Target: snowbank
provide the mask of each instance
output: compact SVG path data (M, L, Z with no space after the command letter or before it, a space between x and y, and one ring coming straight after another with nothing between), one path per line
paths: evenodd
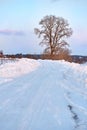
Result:
M22 58L24 59L20 59L11 63L7 63L0 65L0 77L8 78L12 78L20 76L24 74L30 73L30 72L35 70L40 64L38 61L31 59L26 59Z

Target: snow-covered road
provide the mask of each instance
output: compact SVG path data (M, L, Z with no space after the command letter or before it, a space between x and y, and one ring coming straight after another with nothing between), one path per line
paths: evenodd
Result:
M19 66L17 61L17 63L11 63L0 66L0 130L87 130L87 66L85 65L81 65L73 63L69 63L64 61L53 61L37 60L39 61L31 60L23 60L22 59ZM14 69L12 69L14 65L15 65Z

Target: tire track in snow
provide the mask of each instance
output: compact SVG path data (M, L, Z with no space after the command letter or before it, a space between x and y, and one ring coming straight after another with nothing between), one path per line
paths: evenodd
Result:
M32 98L32 100L30 104L27 108L26 112L24 112L24 117L23 115L22 120L20 124L23 124L18 128L21 130L32 130L33 126L34 124L35 126L35 122L39 123L40 122L40 118L38 117L43 116L42 114L44 110L48 109L49 101L49 97L50 89L53 89L54 84L55 86L54 82L53 84L51 84L51 80L52 80L55 73L54 71L54 67L52 64L49 68L49 65L47 64L45 65L43 65L41 69L40 67L41 71L42 74L41 75L42 77L40 78L44 80L39 84L39 86L40 86L37 92L36 91L36 95ZM52 114L53 117L54 115L55 121L57 121L58 125L62 124L61 123L54 114L55 114L55 106L54 109L54 113L50 113ZM37 77L37 81L36 86L38 86L38 76ZM37 122L37 117L39 118ZM48 74L51 72L51 75ZM50 68L51 68L52 69L47 69ZM47 77L47 78L44 77L48 76ZM45 105L46 103L46 107ZM45 78L42 78L43 77Z
M85 114L87 115L87 109L83 107L72 101L70 97L66 94L65 93L65 97L69 104L70 104L76 108L81 111Z
M36 119L37 121L37 116L41 113L39 113L44 107L44 105L46 101L48 98L47 99L48 94L48 90L47 86L49 86L48 81L48 79L45 79L45 76L48 76L49 72L48 69L47 71L45 70L46 68L45 69L43 65L40 72L44 74L40 74L42 75L43 79L43 81L41 83L37 84L38 82L38 76L35 77L37 77L36 81L37 80L36 86L40 85L38 86L40 86L38 90L32 99L32 100L26 111L26 113L24 113L24 116L21 123L19 123L23 125L20 127L20 130L25 130L26 129L31 130L32 128L32 126L35 121ZM40 101L39 103L37 102ZM43 72L42 71L43 68ZM43 86L43 90L42 88ZM28 128L26 128L27 126ZM29 124L29 127L28 126Z

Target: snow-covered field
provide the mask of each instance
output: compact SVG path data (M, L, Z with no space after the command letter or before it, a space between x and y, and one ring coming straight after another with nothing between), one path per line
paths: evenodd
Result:
M21 59L14 62L5 63L0 65L0 130L87 130L87 64L82 65L73 63L69 63L64 61L39 60L25 59Z

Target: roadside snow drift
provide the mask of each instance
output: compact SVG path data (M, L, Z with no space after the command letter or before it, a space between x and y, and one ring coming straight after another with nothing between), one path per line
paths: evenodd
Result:
M11 63L7 63L2 65L0 65L0 130L87 130L87 65L82 65L73 63L69 63L64 61L39 60L25 59L21 59L19 60Z
M37 61L28 59L17 59L19 60L14 60L14 62L7 63L3 65L3 63L0 67L0 76L3 77L8 77L6 78L10 77L11 78L20 76L24 74L26 74L34 70L38 67L39 63Z

